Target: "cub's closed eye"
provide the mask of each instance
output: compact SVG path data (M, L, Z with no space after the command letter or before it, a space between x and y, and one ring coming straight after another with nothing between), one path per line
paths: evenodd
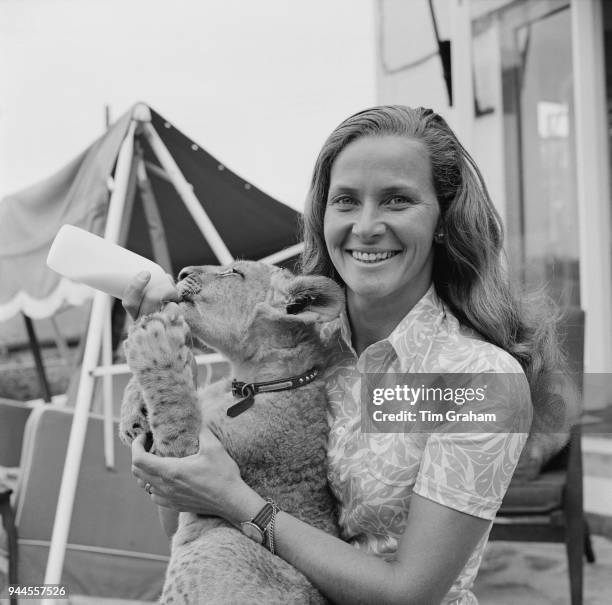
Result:
M218 277L223 277L235 275L239 276L244 279L244 274L240 271L234 267L231 268L223 272L217 274Z

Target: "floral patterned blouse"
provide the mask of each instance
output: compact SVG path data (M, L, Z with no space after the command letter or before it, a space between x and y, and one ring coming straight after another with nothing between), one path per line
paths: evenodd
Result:
M340 504L339 521L343 538L358 548L392 560L405 526L413 493L459 511L493 521L508 486L526 439L531 422L532 412L528 383L518 362L503 350L485 341L478 334L462 325L438 297L433 285L386 339L372 344L358 357L351 345L350 329L345 314L325 328L326 335L338 344L332 362L326 370L326 382L329 405L330 438L328 447L329 483ZM366 433L361 430L360 373L366 371L405 373L491 372L517 375L512 394L510 422L507 432L466 432L446 431L423 433ZM446 605L474 605L478 602L471 590L488 537L486 532L442 602Z

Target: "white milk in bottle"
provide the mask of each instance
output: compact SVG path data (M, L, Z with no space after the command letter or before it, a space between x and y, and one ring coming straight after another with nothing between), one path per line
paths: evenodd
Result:
M163 291L167 291L169 286L173 287L172 280L160 266L152 261L87 231L71 225L63 225L54 240L47 258L47 265L56 272L72 280L80 282L120 299L125 289L140 271L150 271L151 277L146 289L158 288Z

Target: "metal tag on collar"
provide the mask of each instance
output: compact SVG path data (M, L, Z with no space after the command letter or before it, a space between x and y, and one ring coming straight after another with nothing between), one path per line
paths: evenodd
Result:
M232 381L231 388L232 394L236 397L245 397L251 394L255 394L256 389L254 383L247 383L239 381L235 379Z
M231 406L227 409L227 415L230 417L235 417L247 410L253 405L254 401L255 390L252 384L243 384L240 388L238 394L236 391L234 386L232 386L232 391L234 395L243 396L243 399L242 399Z

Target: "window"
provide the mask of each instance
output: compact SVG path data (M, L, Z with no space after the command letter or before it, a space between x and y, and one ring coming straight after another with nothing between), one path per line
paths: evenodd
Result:
M562 306L579 306L579 263L578 214L576 186L575 132L570 12L568 3L545 0L528 0L511 6L500 13L500 36L502 47L502 75L505 153L506 157L506 189L508 250L512 266L519 271L524 282L529 285L546 285L551 296Z

